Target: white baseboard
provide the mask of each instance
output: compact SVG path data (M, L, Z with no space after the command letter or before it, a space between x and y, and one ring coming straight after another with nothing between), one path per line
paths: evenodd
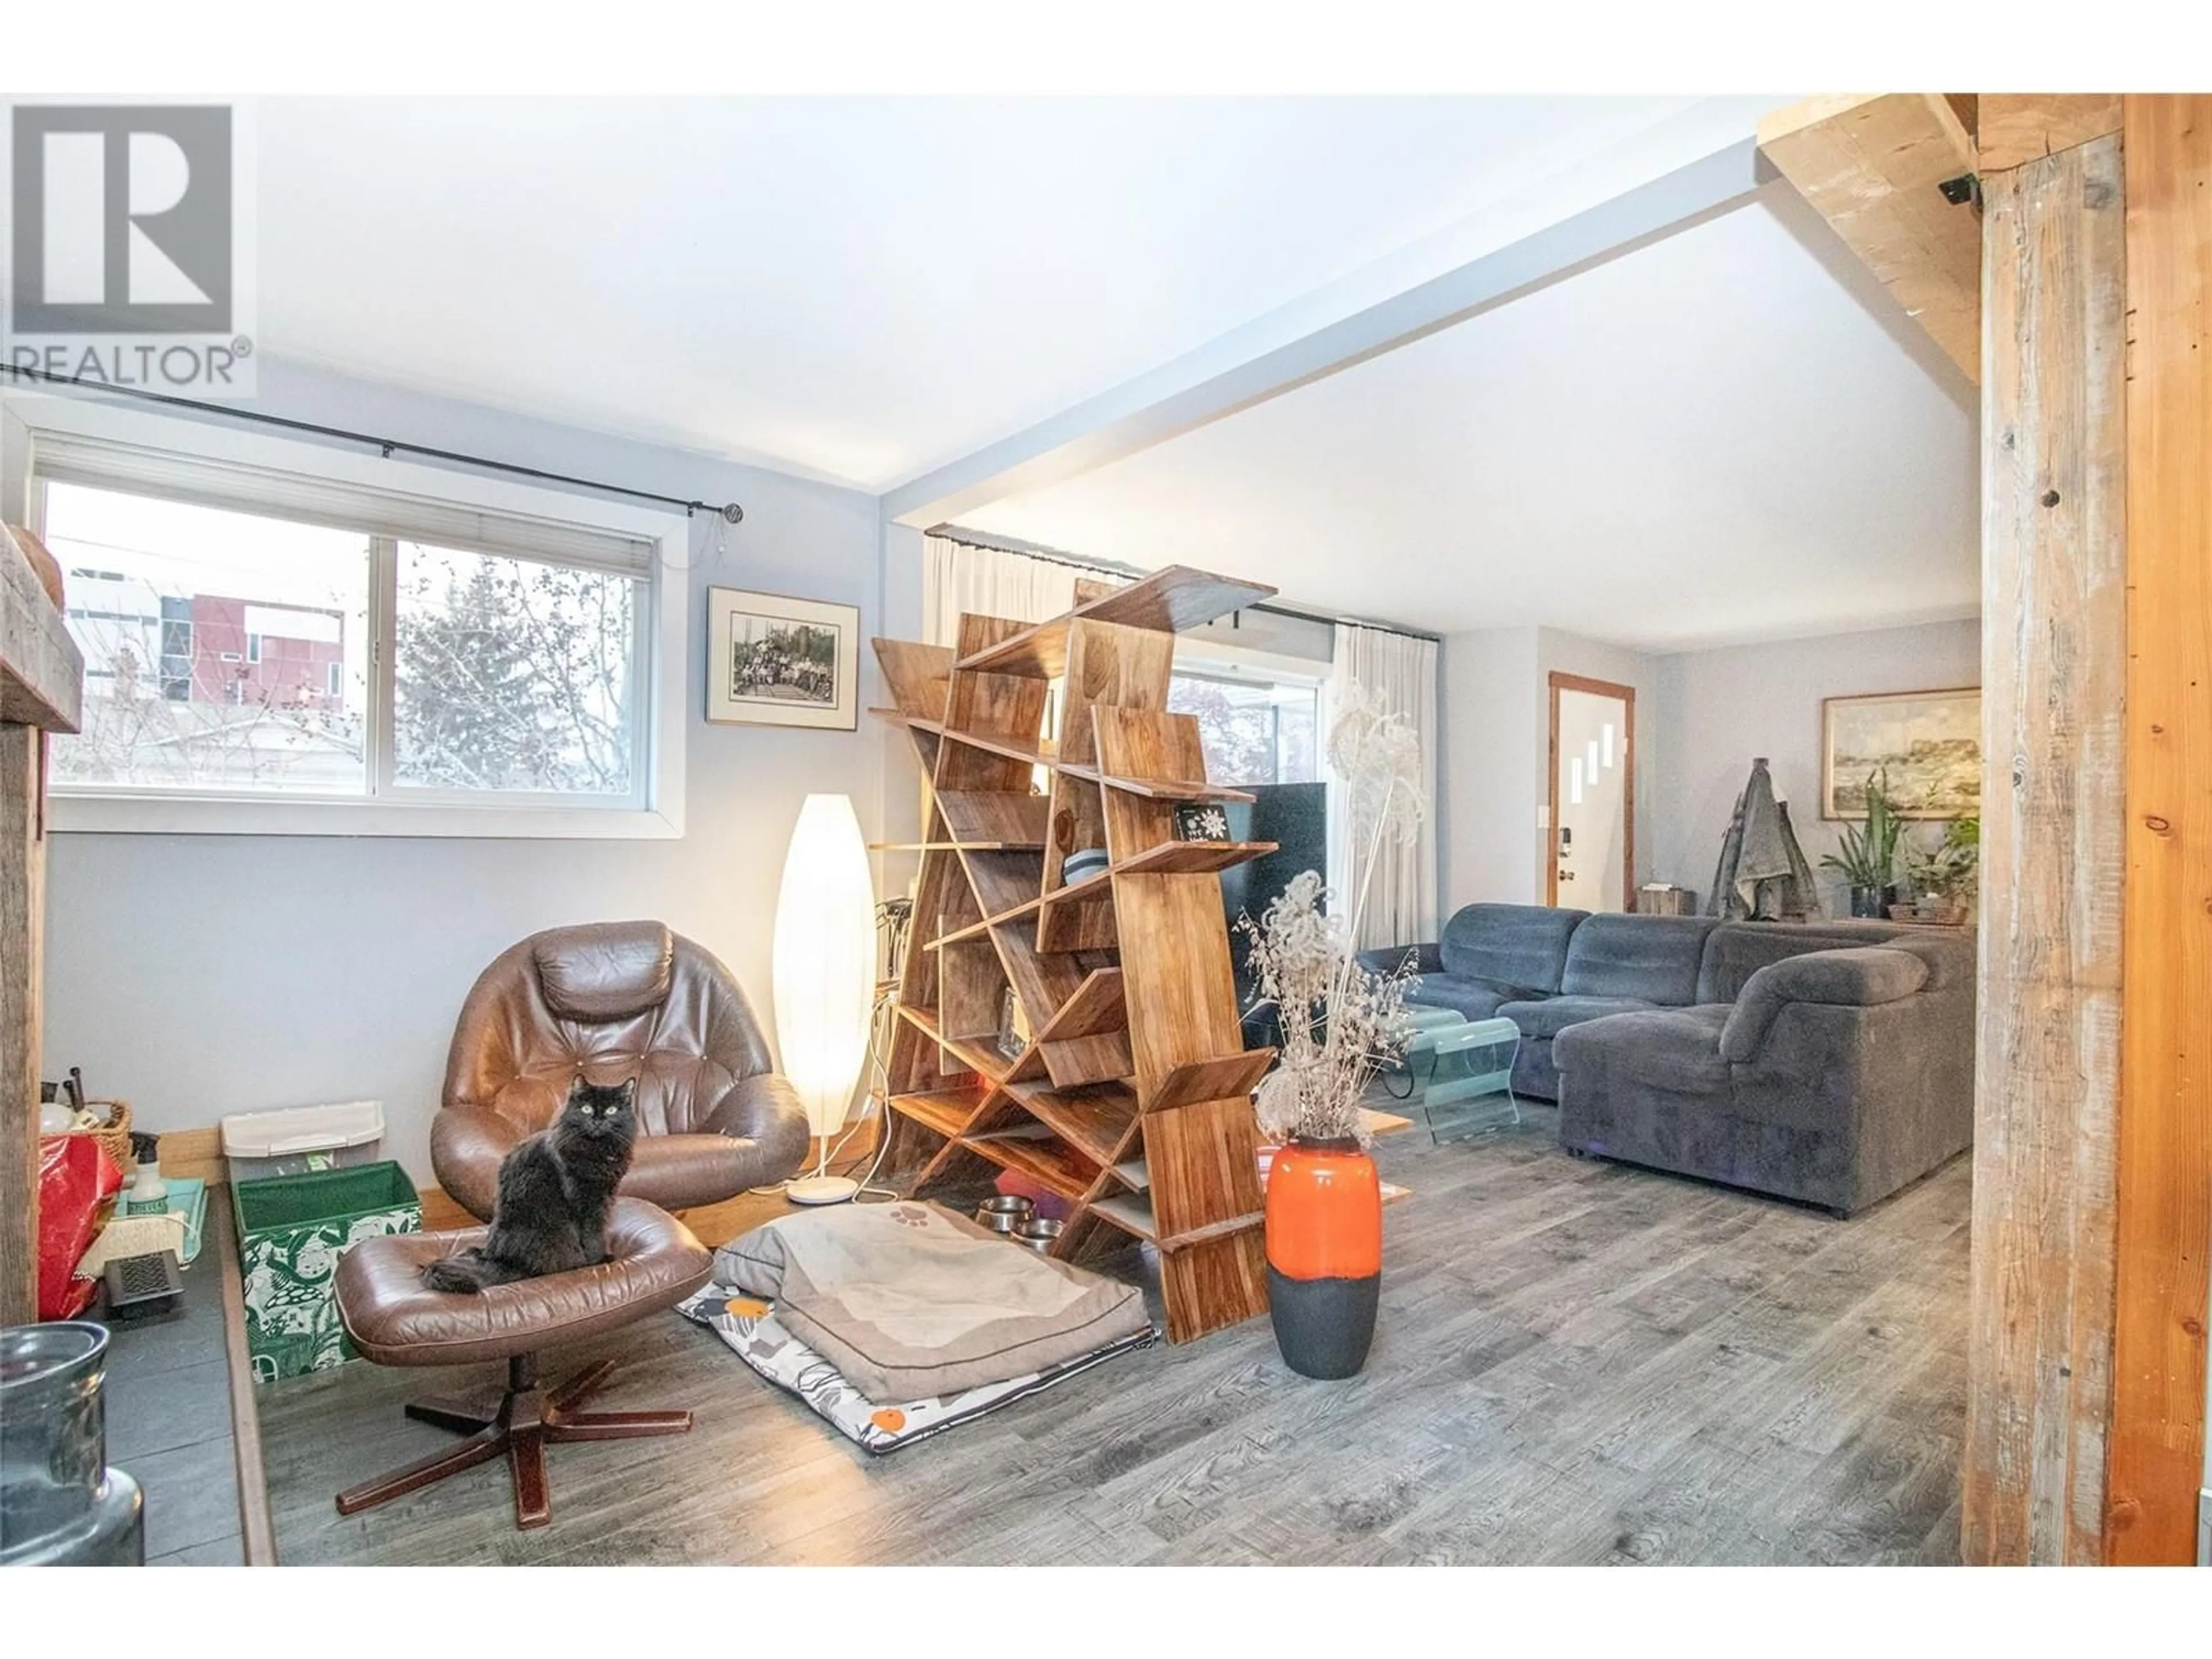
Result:
M2212 1567L2212 1486L2199 1491L2197 1563L2200 1567Z

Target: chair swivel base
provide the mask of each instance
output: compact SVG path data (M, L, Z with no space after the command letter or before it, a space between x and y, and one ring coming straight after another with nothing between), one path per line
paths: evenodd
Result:
M507 1387L496 1401L479 1402L456 1396L431 1396L405 1406L407 1417L459 1432L466 1437L455 1446L343 1491L335 1500L338 1513L349 1516L397 1498L505 1454L511 1466L517 1527L526 1529L546 1525L551 1518L544 1450L547 1443L657 1437L689 1431L693 1423L690 1410L592 1413L576 1409L605 1385L616 1368L612 1361L598 1362L550 1391L538 1388L533 1355L511 1358Z

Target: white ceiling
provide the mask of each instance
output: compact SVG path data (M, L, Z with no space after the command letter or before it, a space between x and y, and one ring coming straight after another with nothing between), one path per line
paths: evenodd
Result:
M711 100L673 99L273 99L258 105L259 343L278 355L605 432L761 460L881 490L1077 404L1426 236L1692 104L1692 99Z
M1977 452L1970 386L1919 344L1893 305L1854 296L1845 256L1784 185L1735 210L1434 335L1076 479L963 515L967 526L1140 566L1180 562L1268 580L1303 604L1442 631L1536 623L1656 651L1972 615L1978 605Z

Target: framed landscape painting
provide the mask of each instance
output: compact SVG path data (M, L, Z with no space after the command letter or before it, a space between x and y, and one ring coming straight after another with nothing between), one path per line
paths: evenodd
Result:
M1981 772L1980 690L1966 688L1824 700L1822 817L1854 820L1866 814L1866 781L1872 774L1886 771L1888 793L1904 818L1949 819L1979 814Z
M853 731L857 727L857 657L860 612L851 606L725 588L708 588L708 720Z

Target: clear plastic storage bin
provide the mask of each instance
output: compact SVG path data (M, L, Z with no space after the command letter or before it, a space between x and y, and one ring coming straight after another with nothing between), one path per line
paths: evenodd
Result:
M362 1165L380 1160L384 1121L381 1102L372 1100L234 1115L222 1119L222 1142L233 1183Z

